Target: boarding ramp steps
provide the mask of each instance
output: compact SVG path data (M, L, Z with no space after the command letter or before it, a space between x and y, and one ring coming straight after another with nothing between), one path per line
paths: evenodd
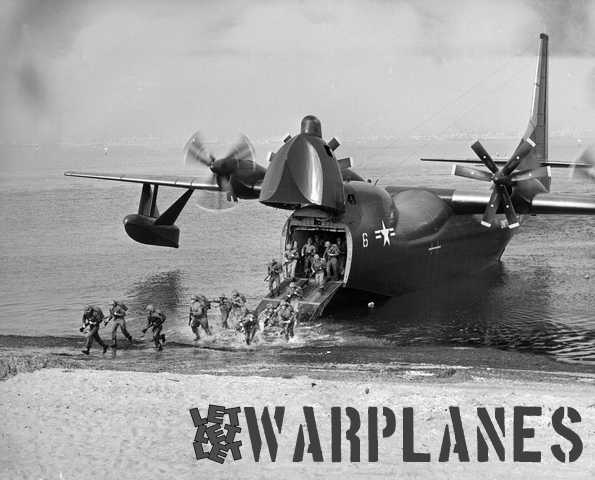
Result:
M316 286L313 279L301 278L297 278L293 281L303 290L303 297L299 302L299 309L300 317L307 319L314 319L322 315L323 311L338 291L344 285L342 281L327 281L322 290ZM278 295L268 295L264 297L256 308L256 312L259 313L269 304L276 306L287 297L290 281L286 280L281 283Z

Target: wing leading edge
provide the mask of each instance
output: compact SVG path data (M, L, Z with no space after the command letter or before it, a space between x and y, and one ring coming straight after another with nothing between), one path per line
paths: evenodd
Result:
M540 162L540 166L549 166L555 168L590 168L593 166L585 162L572 162L550 161ZM475 159L458 159L436 158L421 158L420 161L428 162L451 163L471 164L476 165L482 165L482 162ZM500 158L493 158L494 163L499 166L505 165L508 159Z
M144 175L112 173L78 172L76 171L66 171L63 175L68 176L106 180L134 183L149 184L163 186L213 191L220 191L221 187L217 184L205 182L204 180L194 177L190 177L169 175Z
M547 193L539 193L527 204L523 203L518 205L519 214L550 214L595 215L595 197L575 195L570 195ZM419 187L416 189L430 191L448 204L455 214L462 215L483 214L490 199L490 192L473 192L450 189ZM393 196L402 191L411 190L413 187L385 187L388 193Z
M519 213L528 214L563 214L586 215L595 215L595 197L569 195L546 193L540 193L535 196L528 205L519 205ZM456 214L482 214L488 204L490 197L490 193L475 193L453 190L449 192L443 190L434 192L442 199L449 204Z

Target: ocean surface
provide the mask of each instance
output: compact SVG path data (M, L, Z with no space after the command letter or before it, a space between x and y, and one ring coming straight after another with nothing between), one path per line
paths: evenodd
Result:
M2 146L0 153L0 335L69 337L78 335L82 310L89 302L106 309L112 298L122 299L129 307L129 330L138 337L145 321L144 306L153 302L167 313L166 336L175 342L192 344L192 335L186 322L190 295L199 292L211 297L237 290L244 292L253 307L266 292L264 280L267 260L281 252L281 230L289 212L264 207L256 201L241 201L236 208L219 212L203 211L192 198L177 223L181 230L179 250L136 244L124 234L122 217L137 210L141 185L63 177L65 169L131 173L196 174L202 172L183 166L181 147L110 146L107 154L102 146ZM336 306L315 323L299 325L296 338L288 344L271 338L253 347L266 352L268 347L299 349L314 347L348 350L354 356L360 348L381 356L404 345L485 346L547 355L559 361L595 365L595 216L543 216L527 218L506 250L501 265L477 277L448 283L440 288L390 299L369 312L365 301L348 307ZM346 141L336 153L354 158L356 171L382 185L425 185L482 191L487 184L450 176L451 165L420 163L419 157L444 156L471 159L470 140L421 140ZM595 185L569 178L566 168L553 172L552 192L595 195ZM579 156L582 146L573 139L551 139L550 160L569 161ZM216 335L204 341L204 345L242 348L242 337L219 329L217 312L210 313ZM515 138L484 141L491 154L504 156L516 146ZM162 210L181 194L181 190L161 188L158 203ZM263 165L267 151L277 149L280 144L256 144L257 157ZM211 145L214 153L225 153L224 145Z

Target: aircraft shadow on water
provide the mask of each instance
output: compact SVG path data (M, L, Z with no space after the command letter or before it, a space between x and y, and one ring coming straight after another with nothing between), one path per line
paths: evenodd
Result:
M178 248L180 231L175 222L195 190L203 207L217 209L233 206L239 199L256 199L266 206L292 211L281 233L285 244L296 241L300 246L310 237L318 236L323 241L341 238L346 246L344 274L320 293L298 269L298 280L304 291L303 304L309 307L313 316L321 314L337 292L344 290L390 297L446 283L449 278L474 275L498 263L507 245L526 215L553 214L595 214L595 197L550 194L551 167L573 167L579 171L593 167L590 155L573 164L548 159L548 35L540 34L538 65L530 116L526 131L509 159L493 159L478 140L471 146L478 160L421 159L427 161L456 162L452 174L473 180L492 183L491 193L432 187L379 186L366 181L354 171L351 158L337 158L334 153L339 146L338 139L324 140L320 120L311 114L303 118L299 135L285 137L281 147L269 156L267 168L254 161L254 150L246 137L242 137L226 157L216 158L208 152L199 134L193 135L185 146L186 160L204 168L208 173L208 178L163 175L117 174L67 171L65 175L142 184L138 212L124 217L124 227L130 237L139 243ZM156 205L159 187L181 188L185 192L161 214ZM278 302L280 297L268 297L265 302ZM473 164L483 165L486 169L477 168Z

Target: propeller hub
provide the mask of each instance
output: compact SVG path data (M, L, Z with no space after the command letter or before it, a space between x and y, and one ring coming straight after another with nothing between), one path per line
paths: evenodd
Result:
M509 185L510 183L510 176L506 174L500 170L492 176L493 182L494 184L499 185Z
M494 187L483 216L481 224L489 228L493 225L497 214L501 212L505 214L510 229L519 227L519 220L512 201L512 186L521 181L527 180L538 174L538 170L528 170L520 172L515 172L516 168L520 165L524 158L531 153L532 149L535 145L532 141L523 140L519 145L512 156L500 170L494 161L478 140L470 147L490 172L457 165L453 170L453 174L465 177L494 183Z

